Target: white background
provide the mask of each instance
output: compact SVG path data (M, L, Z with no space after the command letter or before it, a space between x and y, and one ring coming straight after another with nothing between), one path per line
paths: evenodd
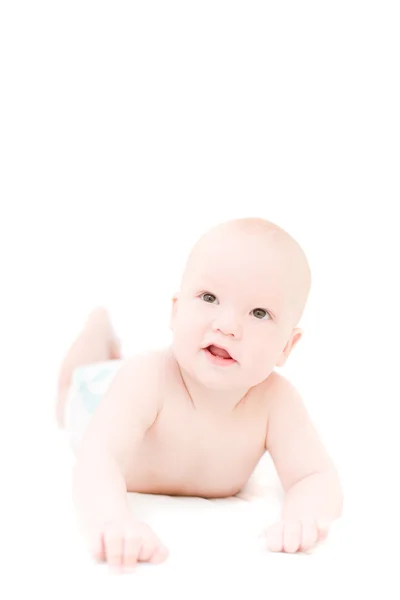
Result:
M134 2L4 2L0 9L0 121L1 335L2 467L5 501L3 551L19 585L40 591L53 577L45 566L82 552L57 533L61 522L70 519L70 505L61 502L69 487L70 464L62 452L53 416L58 364L92 307L103 304L109 308L126 354L166 343L169 339L170 299L190 247L207 228L232 217L261 216L276 222L298 239L309 257L314 282L303 321L304 337L282 372L297 385L340 471L345 491L345 518L355 546L354 565L359 564L363 577L353 574L353 586L370 586L372 579L398 585L389 565L398 548L395 488L398 483L398 447L397 438L399 306L398 282L399 120L399 25L394 2ZM332 585L316 570L322 594ZM37 579L22 576L30 566Z

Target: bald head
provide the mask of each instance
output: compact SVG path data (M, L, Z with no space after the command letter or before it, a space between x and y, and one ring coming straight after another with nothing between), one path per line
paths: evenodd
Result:
M197 270L202 263L209 264L212 257L225 253L229 254L238 267L248 268L245 257L250 255L253 261L261 262L265 261L274 266L274 270L287 291L288 300L292 310L294 325L300 320L306 304L311 285L311 273L306 255L296 240L288 233L276 224L264 219L248 217L223 222L213 227L201 236L192 248L187 261L182 277L181 287L184 287L192 272Z

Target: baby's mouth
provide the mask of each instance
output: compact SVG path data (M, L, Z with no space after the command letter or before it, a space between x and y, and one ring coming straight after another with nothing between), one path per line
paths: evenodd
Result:
M229 353L225 350L217 346L211 345L207 347L208 351L215 356L217 356L225 359L229 359L233 360Z
M215 345L211 345L203 349L207 357L214 365L221 366L227 366L232 365L237 363L236 359L232 358L228 351Z

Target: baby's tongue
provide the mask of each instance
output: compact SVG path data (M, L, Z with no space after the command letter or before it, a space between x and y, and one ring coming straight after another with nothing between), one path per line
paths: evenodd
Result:
M225 358L231 358L228 352L225 350L212 345L209 347L209 351L214 355L219 356Z

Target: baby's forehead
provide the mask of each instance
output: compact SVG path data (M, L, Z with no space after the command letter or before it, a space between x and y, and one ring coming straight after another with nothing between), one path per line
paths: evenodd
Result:
M216 281L233 280L241 281L250 279L258 285L266 281L277 284L284 279L289 272L287 262L283 254L273 247L267 248L256 243L250 244L242 244L229 243L216 245L212 244L205 245L197 252L190 263L189 271L198 277L215 279Z
M240 264L236 261L216 259L212 261L202 261L195 265L189 274L188 281L191 291L207 291L228 296L244 303L249 302L270 302L282 304L288 294L288 287L281 272L268 266L256 262L252 264Z

